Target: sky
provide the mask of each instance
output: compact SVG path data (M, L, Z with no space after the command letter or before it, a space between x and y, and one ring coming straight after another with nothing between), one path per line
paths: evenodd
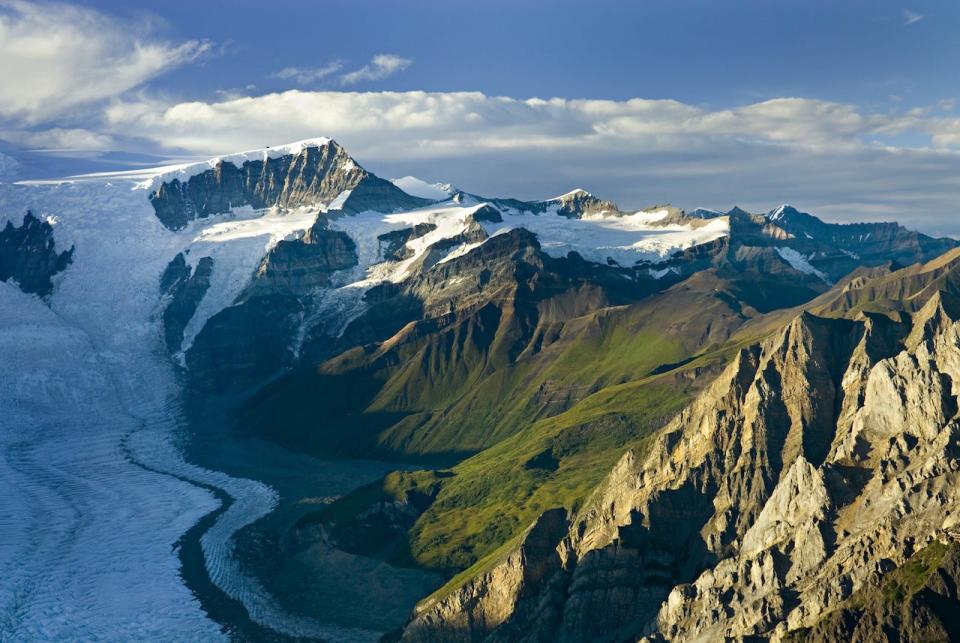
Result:
M833 221L895 220L930 233L960 235L960 2L678 0L507 2L329 0L325 2L192 0L59 3L0 0L0 175L9 179L69 169L209 156L318 136L335 137L363 166L387 178L412 174L486 195L543 198L581 187L630 209L668 202L681 207L745 208L763 212L785 202ZM57 164L64 158L81 159L86 165Z

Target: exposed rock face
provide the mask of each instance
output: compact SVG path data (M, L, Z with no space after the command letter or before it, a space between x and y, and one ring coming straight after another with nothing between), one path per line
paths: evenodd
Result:
M379 244L379 256L385 261L400 261L412 257L412 251L405 245L411 240L422 237L436 229L436 224L424 223L382 234L377 237Z
M482 639L508 627L531 638L536 632L558 641L648 638L652 640L705 641L751 638L778 640L802 627L824 632L879 631L869 620L826 616L859 593L879 585L889 571L960 522L960 433L956 383L960 377L960 315L951 296L934 293L920 310L902 321L867 315L853 320L821 318L805 313L763 343L740 351L728 369L660 434L647 453L627 453L576 518L560 545L529 565L545 564L558 555L563 565L522 602L540 605L534 616L518 607L497 609L509 623L473 620L478 592L512 596L509 582L502 592L483 574L446 598L439 612L435 601L425 604L409 629L420 638L430 626L447 636L457 624L470 623L459 640ZM955 589L945 581L940 595L955 601ZM422 618L428 608L434 621Z
M366 296L368 309L347 327L339 341L340 350L388 338L409 323L443 317L459 310L466 311L478 308L487 302L516 288L517 280L542 268L543 259L534 235L521 229L497 236L465 255L443 263L437 263L451 248L461 243L486 239L486 233L475 223L452 242L441 241L422 256L415 276L401 284L386 284L373 288ZM314 356L327 356L327 338L313 337L319 346L305 346L305 353Z
M254 384L293 362L296 356L296 339L300 331L304 316L310 309L311 299L319 290L329 285L333 273L358 265L357 246L345 232L330 229L325 219L321 218L299 239L279 241L265 256L247 286L232 305L209 319L187 352L186 360L193 382L205 389L218 391Z
M487 240L488 235L483 227L475 220L470 220L466 230L459 234L439 241L431 245L427 251L418 260L416 268L421 271L427 271L446 257L450 251L464 244L479 244Z
M402 635L402 641L457 641L472 640L509 641L527 637L531 640L537 640L535 630L518 631L510 625L519 619L529 623L537 623L545 634L552 623L540 622L542 618L550 619L550 610L542 610L539 588L545 584L549 585L561 570L561 560L555 548L567 528L564 509L554 509L542 514L525 533L517 550L474 582L441 599L429 600L417 608L417 614Z
M578 189L550 201L544 203L549 204L558 204L558 213L564 216L572 218L581 218L586 215L604 212L611 214L619 214L619 210L616 204L611 201L602 200L581 189Z
M286 295L266 295L241 302L224 309L208 320L185 355L189 374L194 385L203 390L221 392L256 384L292 362L295 353L291 341L299 327L304 307L297 298Z
M24 292L46 296L53 290L51 279L53 275L65 269L72 259L73 248L57 253L52 226L46 221L42 221L28 211L19 227L14 226L10 220L0 232L0 281L14 280Z
M960 585L960 549L953 534L944 533L940 542L936 542L920 550L901 568L881 578L878 584L857 592L845 602L842 608L828 613L812 627L799 629L787 635L786 640L831 643L835 641L855 641L859 642L895 640L911 643L960 640L960 623L957 618L960 608L960 597L957 590Z
M213 268L213 259L205 256L199 260L195 271L187 264L183 254L179 253L168 265L161 277L160 287L162 293L170 298L163 313L163 319L166 345L171 354L179 351L183 341L184 330L196 311L197 307L208 289Z
M400 208L413 208L428 204L428 200L410 196L389 182L379 178L363 169L334 140L322 145L305 146L299 153L245 162L240 168L230 162L220 162L213 168L193 176L184 182L177 179L164 183L150 196L156 215L168 229L177 230L186 226L190 221L229 211L234 207L249 206L258 209L272 207L327 206L346 191L350 192L340 208L347 212L357 212L372 209L388 212Z
M502 216L499 210L489 204L485 204L473 212L472 216L474 221L481 222L501 223L503 220Z
M289 294L300 297L307 296L317 288L329 286L332 273L350 268L358 264L356 244L345 232L330 229L322 217L299 239L279 241L263 259L253 279L240 299L246 299L263 294Z
M811 265L829 275L834 282L861 265L877 265L884 262L891 261L904 265L927 261L957 246L956 240L945 238L934 238L905 228L895 223L875 223L831 224L789 206L782 206L765 216L767 223L763 226L768 235L806 256Z

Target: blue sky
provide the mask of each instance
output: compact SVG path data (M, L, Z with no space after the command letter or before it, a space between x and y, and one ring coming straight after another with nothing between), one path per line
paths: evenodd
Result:
M53 3L0 0L0 103L0 150L57 148L59 157L101 155L101 165L123 161L116 151L177 157L204 156L324 134L341 140L361 163L386 176L413 174L489 194L537 198L580 186L633 207L667 200L681 206L770 208L785 201L835 220L899 218L931 232L960 234L954 214L960 190L960 2L813 1L459 2L382 2L202 1ZM43 171L36 162L21 162L20 173Z
M155 81L158 88L194 97L253 84L261 91L287 89L292 83L269 76L283 67L319 67L337 61L359 67L378 53L391 52L416 62L402 72L375 83L378 90L477 91L521 98L563 96L569 98L667 98L722 107L782 96L797 96L855 103L879 109L930 104L955 93L960 59L960 2L811 1L708 1L660 0L575 2L567 0L544 2L487 0L483 2L337 0L325 2L214 0L173 2L94 2L87 4L132 19L145 12L165 20L158 30L173 40L209 40L224 48L222 55ZM337 87L335 77L309 86ZM902 99L892 106L891 95Z

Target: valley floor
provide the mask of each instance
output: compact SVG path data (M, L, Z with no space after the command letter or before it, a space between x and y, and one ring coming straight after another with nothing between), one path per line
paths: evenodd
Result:
M444 579L430 572L395 567L375 558L352 555L321 543L310 543L308 547L288 541L291 528L302 516L313 514L329 502L403 465L369 460L322 460L293 452L255 437L238 435L221 421L210 421L209 413L202 422L196 422L184 454L191 461L205 468L222 471L235 478L254 478L267 484L278 493L278 506L268 514L238 531L235 536L236 548L234 555L243 570L256 578L286 611L344 629L337 632L336 640L377 640L381 634L403 626L417 600L435 590Z

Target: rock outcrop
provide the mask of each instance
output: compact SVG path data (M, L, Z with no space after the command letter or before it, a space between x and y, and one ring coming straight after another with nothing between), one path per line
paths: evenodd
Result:
M161 277L160 286L161 292L168 300L163 312L164 333L167 349L172 353L179 351L183 341L184 330L196 311L197 307L209 288L214 260L210 257L202 257L198 262L195 270L188 265L183 254L179 252L168 265Z
M613 215L621 213L616 204L611 201L599 199L583 189L577 189L554 199L544 202L547 205L556 205L558 214L571 218L581 218L587 215L605 213Z
M252 280L239 299L244 300L264 294L287 294L299 297L306 297L318 288L329 286L333 273L351 268L359 264L356 245L346 232L329 229L326 219L320 218L301 238L279 241L262 260Z
M834 282L862 265L876 265L890 261L903 265L927 261L956 247L956 240L945 238L933 238L892 222L840 224L828 223L785 204L766 215L763 228L768 236L799 252L815 268L830 276Z
M879 582L855 593L840 608L828 613L814 625L796 630L788 634L785 639L792 642L831 643L838 641L855 641L860 642L894 640L910 643L960 640L960 623L956 617L960 608L960 545L956 544L956 533L944 532L938 540L918 551L902 567L880 578Z
M412 256L414 252L405 245L410 241L421 237L435 230L437 225L429 223L421 223L408 228L395 230L382 234L377 237L379 245L378 256L386 261L401 261Z
M204 389L218 391L255 384L294 362L298 348L298 340L306 315L312 308L312 302L322 289L329 286L334 273L357 266L358 260L356 244L345 232L330 229L325 218L321 217L301 238L279 241L264 257L245 288L231 305L211 317L197 335L186 354L186 363L193 383Z
M513 626L518 620L530 625L535 624L545 635L554 624L540 619L551 619L551 610L541 602L540 588L551 583L561 571L561 560L556 548L566 529L566 512L562 509L553 509L542 514L522 536L516 550L475 581L442 598L429 599L419 606L416 615L403 633L402 640L412 642L438 642L472 640L511 641L526 637L532 640L538 640L536 629L518 630Z
M245 205L257 209L274 207L291 208L303 206L329 207L339 197L343 198L337 209L350 213L373 209L388 212L398 209L410 209L429 204L429 200L408 195L390 182L377 177L360 166L334 140L322 144L306 145L298 152L275 157L267 156L262 160L246 160L240 167L229 161L220 161L213 168L198 173L183 181L178 178L163 183L149 196L156 214L164 226L172 230L183 229L190 221L226 212Z
M0 281L14 280L24 292L45 296L52 292L53 286L51 279L57 273L65 269L71 263L74 247L57 253L53 227L49 222L40 220L28 211L24 217L21 226L14 226L10 220L0 232Z

